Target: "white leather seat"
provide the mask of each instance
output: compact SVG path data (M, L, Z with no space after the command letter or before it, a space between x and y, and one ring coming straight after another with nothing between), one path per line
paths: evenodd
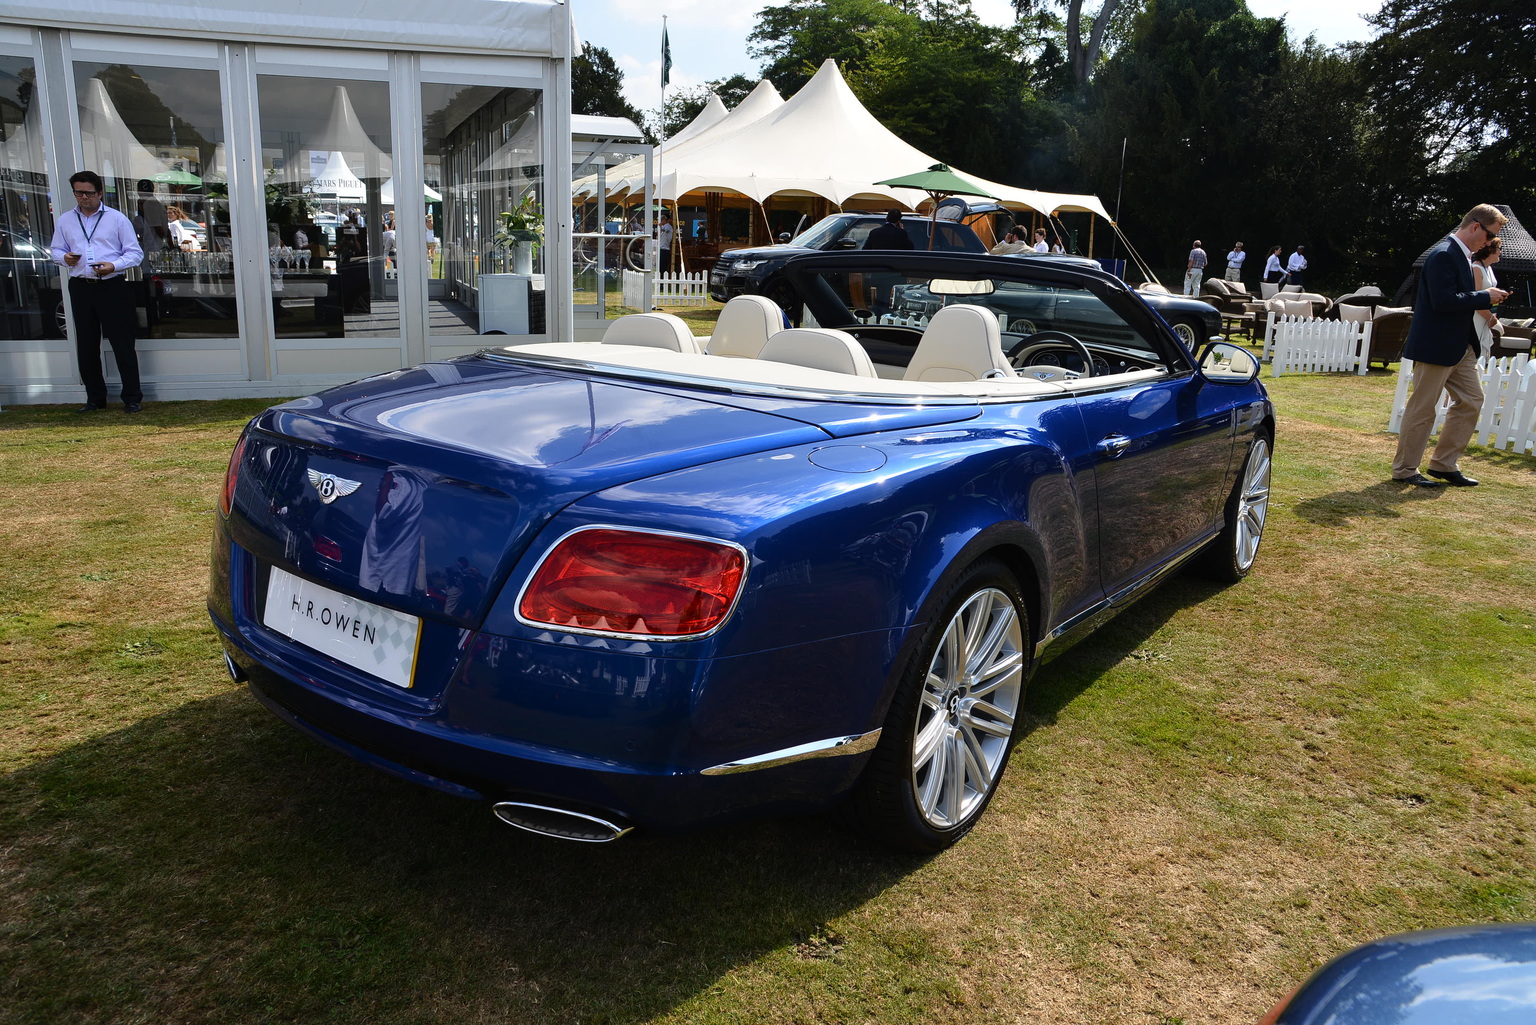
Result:
M692 334L686 322L674 315L662 313L642 313L623 316L612 322L605 332L602 339L603 344L619 344L656 347L686 353L699 353L703 351L698 341Z
M787 363L809 368L874 378L877 374L868 355L853 336L841 330L803 328L782 330L773 335L763 347L758 356L759 360Z
M978 306L960 304L942 308L932 317L919 342L903 378L907 381L973 381L996 375L994 370L1009 378L1016 376L1002 349L998 321L990 311Z
M742 358L758 358L763 347L772 336L784 328L783 313L778 305L766 297L758 295L742 295L730 299L721 311L713 334L710 338L707 347L708 354Z

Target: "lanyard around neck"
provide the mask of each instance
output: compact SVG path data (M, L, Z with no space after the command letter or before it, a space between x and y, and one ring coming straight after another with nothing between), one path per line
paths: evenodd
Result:
M93 216L95 220L95 225L88 232L85 226L85 220L77 207L76 214L87 245L92 243L94 235L99 228L102 222L103 209L99 208Z

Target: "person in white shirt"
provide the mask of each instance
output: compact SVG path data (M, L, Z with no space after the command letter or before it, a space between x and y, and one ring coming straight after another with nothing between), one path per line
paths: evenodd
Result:
M1309 263L1304 255L1305 251L1305 245L1298 245L1287 263L1287 283L1304 287L1304 276Z
M1226 258L1227 264L1225 279L1229 281L1241 282L1241 270L1247 254L1244 249L1244 243L1240 241L1234 243L1233 250L1228 253Z
M103 334L110 343L121 381L121 397L127 414L141 411L143 395L135 346L136 315L133 298L123 272L141 264L144 255L129 217L103 204L104 185L98 174L83 170L69 178L78 209L62 214L57 220L51 246L53 260L67 269L69 299L77 335L77 360L87 400L80 413L103 409L108 401L100 351Z
M1034 238L1033 251L1041 253L1049 253L1049 246L1046 240L1046 234L1044 228L1037 228L1034 232Z
M669 213L663 212L660 216L660 221L657 232L659 255L659 268L664 273L670 272L672 268L672 253L674 234L674 230Z
M1269 252L1265 265L1263 281L1267 283L1280 284L1285 272L1280 259L1282 247L1276 244Z

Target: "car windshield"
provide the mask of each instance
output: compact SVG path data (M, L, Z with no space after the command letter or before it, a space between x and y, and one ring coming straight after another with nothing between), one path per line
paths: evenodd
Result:
M1169 351L1145 318L1135 316L1134 306L1099 295L1083 285L1035 279L1026 273L1009 274L1005 268L1029 266L1023 261L998 261L1001 269L984 274L946 270L941 278L914 270L818 268L805 274L800 292L810 300L800 312L803 325L852 329L858 336L910 346L936 312L947 306L962 304L984 308L997 319L1005 351L1042 332L1062 332L1091 347L1103 348L1152 365L1171 366L1182 362L1176 353ZM883 331L859 329L898 328L912 332L913 339Z
M789 244L814 249L823 249L843 233L848 219L833 215L822 219L791 240ZM873 226L873 222L864 228L862 235L857 236L858 244L862 245L863 238Z

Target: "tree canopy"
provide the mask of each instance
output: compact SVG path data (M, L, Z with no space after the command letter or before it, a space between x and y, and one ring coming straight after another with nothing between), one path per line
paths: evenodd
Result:
M577 114L625 117L642 126L644 118L622 94L623 74L607 49L583 42L582 52L572 60L572 112Z
M1156 265L1180 265L1192 237L1220 247L1242 238L1252 252L1304 243L1320 275L1388 284L1435 235L1476 202L1501 202L1536 212L1536 77L1526 71L1536 36L1532 0L1385 0L1370 21L1380 33L1371 41L1335 48L1293 39L1284 18L1256 18L1243 0L1010 0L1018 19L1006 30L980 23L967 0L790 0L761 9L747 43L762 72L787 98L806 83L825 59L835 59L853 91L877 119L914 146L975 175L1035 189L1096 193L1109 205L1122 187L1121 153L1126 152L1121 206L1126 232ZM669 97L664 119L670 134L688 124L715 90L732 107L759 78L743 74ZM617 69L594 58L600 77L617 78Z

